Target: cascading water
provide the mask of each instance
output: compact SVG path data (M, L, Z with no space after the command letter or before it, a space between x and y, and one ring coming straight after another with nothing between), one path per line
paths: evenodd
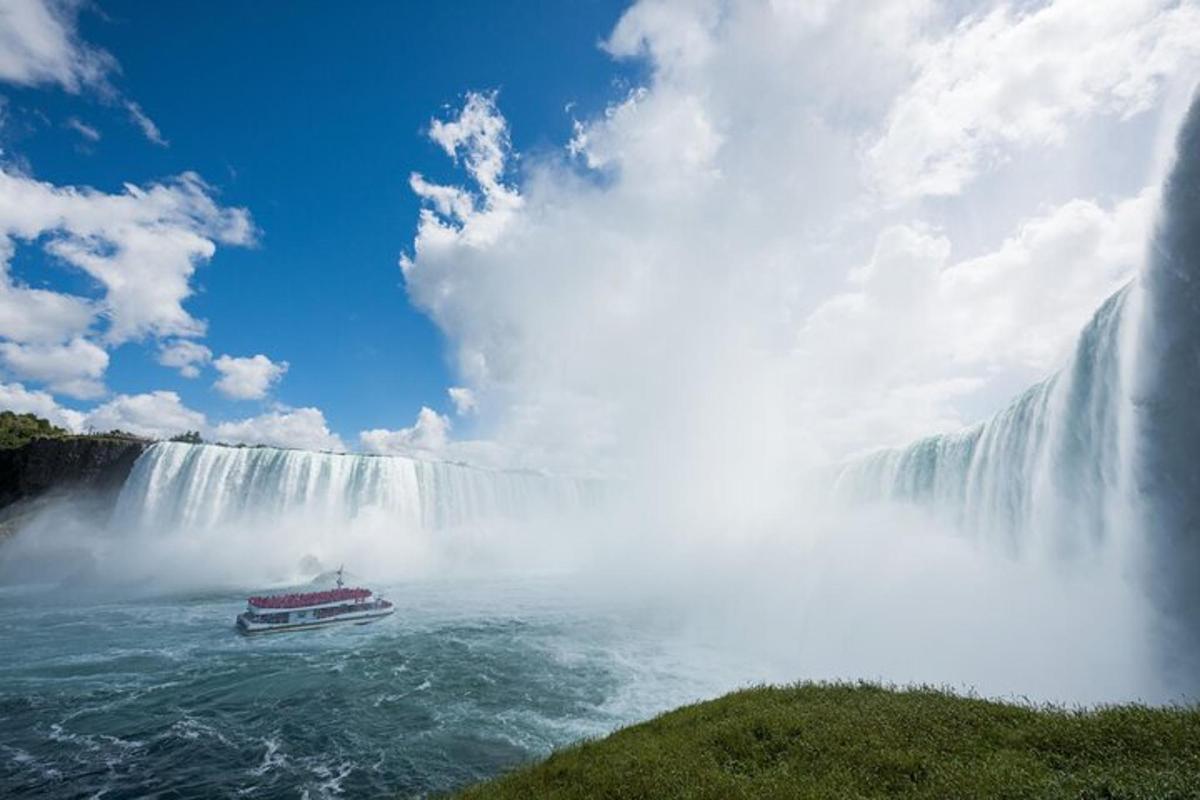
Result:
M1185 662L1200 650L1196 611L1200 606L1200 364L1200 97L1194 99L1178 138L1176 160L1163 190L1158 223L1140 275L1101 307L1080 336L1070 362L1062 371L1032 388L990 420L960 433L927 438L904 448L880 452L845 466L837 480L842 498L913 502L955 522L961 530L997 537L1018 551L1040 546L1054 554L1102 553L1141 581L1171 625L1168 661Z
M1196 624L1200 601L1200 365L1200 95L1194 101L1177 139L1177 160L1163 190L1162 207L1143 278L1147 311L1140 330L1140 349L1133 386L1135 417L1133 463L1145 536L1155 543L1149 557L1150 577L1159 601L1180 624L1181 648L1200 654L1200 625Z
M926 438L904 448L882 451L847 466L838 477L838 492L843 498L911 502L929 506L964 530L999 540L1015 551L1040 546L1056 552L1085 550L1118 537L1130 524L1127 432L1129 424L1127 334L1137 301L1135 286L1127 286L1103 304L1080 336L1068 367L1030 389L991 420L958 433Z
M400 530L434 531L483 521L503 521L577 510L595 501L598 491L593 481L525 472L482 469L454 463L429 461L399 456L364 456L257 447L253 448L157 442L139 458L118 499L115 520L120 526L153 529L204 529L252 519L269 519L298 514L314 520L351 522L366 514L381 514Z

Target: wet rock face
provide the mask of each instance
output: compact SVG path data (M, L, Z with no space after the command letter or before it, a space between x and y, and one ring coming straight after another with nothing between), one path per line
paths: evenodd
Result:
M0 451L0 508L53 491L70 491L83 490L116 496L138 457L151 442L139 439L108 437L68 437L59 439L40 439L18 448Z

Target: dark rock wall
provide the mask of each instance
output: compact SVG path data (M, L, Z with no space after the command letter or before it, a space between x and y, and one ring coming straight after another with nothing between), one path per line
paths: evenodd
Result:
M150 442L131 438L81 437L54 439L40 439L15 449L0 450L0 508L47 493L52 490L87 491L116 495L137 459Z

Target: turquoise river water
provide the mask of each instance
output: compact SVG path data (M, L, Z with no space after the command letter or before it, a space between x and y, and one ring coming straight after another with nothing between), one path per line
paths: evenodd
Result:
M61 588L9 587L0 592L0 797L63 797L397 797L434 795L498 773L582 737L594 736L718 689L713 654L668 648L658 630L631 624L629 614L609 614L568 600L555 578L428 582L376 587L397 603L398 614L374 625L246 638L236 635L231 624L246 595L225 593L118 600L92 595L73 597Z

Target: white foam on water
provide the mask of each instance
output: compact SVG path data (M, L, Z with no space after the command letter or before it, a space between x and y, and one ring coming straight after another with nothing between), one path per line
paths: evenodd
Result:
M281 752L281 743L278 734L262 740L265 749L261 763L249 771L252 776L260 777L273 770L285 767L288 762L286 755Z

